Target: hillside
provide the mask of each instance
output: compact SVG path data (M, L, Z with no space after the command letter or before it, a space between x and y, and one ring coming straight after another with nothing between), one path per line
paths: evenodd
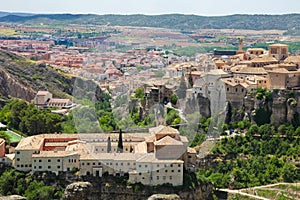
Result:
M156 15L104 15L82 14L78 14L74 15L70 14L41 14L29 16L21 16L17 14L12 14L0 17L0 22L10 22L34 24L43 22L49 24L88 24L126 26L134 26L143 27L141 26L168 28L184 30L207 29L245 29L266 30L270 29L289 30L296 30L300 29L299 23L300 19L300 14L272 15L248 15L242 14L226 16L208 17L193 15L174 14Z
M13 97L20 98L24 100L29 101L35 96L36 91L41 90L48 90L54 94L54 96L63 97L68 97L72 92L72 79L65 76L60 72L57 71L50 67L49 67L42 63L39 64L25 59L12 53L0 50L0 55L0 99L8 99L9 97Z

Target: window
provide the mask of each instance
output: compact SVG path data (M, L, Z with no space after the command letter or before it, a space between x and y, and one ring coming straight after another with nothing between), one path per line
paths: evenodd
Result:
M90 165L89 161L87 164L88 165Z
M165 170L165 172L168 172L168 170Z
M57 162L60 162L60 159L57 159Z
M145 169L146 168L149 166L145 165Z
M170 176L169 179L172 180L172 176Z
M157 167L159 167L159 164L157 164Z
M36 166L34 166L34 169L36 169Z
M170 167L173 167L173 164L171 164Z
M178 172L181 172L181 170L178 170Z
M166 180L166 176L163 176L163 180Z
M121 166L123 166L123 163L121 163Z
M159 176L157 176L157 180L159 180Z
M60 166L57 166L58 169L60 169Z
M39 160L39 162L42 162L42 160Z
M35 162L36 162L35 158L34 161Z
M17 150L16 154L20 154L19 150L18 152Z
M51 169L51 166L48 166L48 169Z
M180 164L178 164L178 167L180 167Z
M51 162L50 158L49 160L48 158L48 162Z
M93 167L95 164L96 163L93 163Z
M156 170L156 172L159 172L159 170Z
M21 165L21 168L25 166L23 165Z
M139 175L141 176L142 174L140 171Z
M141 165L138 166L141 168Z
M116 166L118 166L118 163L116 163Z
M43 166L39 166L39 169L43 168L41 167Z
M25 163L25 167L28 167L27 163L26 165Z
M171 170L171 172L174 172L174 170Z
M128 167L130 164L131 163L127 163Z
M17 158L17 161L20 161L20 158Z
M86 163L82 163L82 166L86 165L84 164Z

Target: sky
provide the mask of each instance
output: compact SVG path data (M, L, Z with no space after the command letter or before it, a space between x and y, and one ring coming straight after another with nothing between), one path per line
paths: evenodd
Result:
M1 0L0 11L13 12L42 13L72 13L76 14L81 13L104 14L143 14L152 15L176 13L185 14L192 14L204 16L216 16L236 14L277 14L300 13L300 0L253 0L249 1L241 0Z

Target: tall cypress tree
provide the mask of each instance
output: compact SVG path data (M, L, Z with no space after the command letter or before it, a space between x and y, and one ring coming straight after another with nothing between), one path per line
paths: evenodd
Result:
M108 137L107 151L107 153L110 153L111 151L111 144L110 137Z
M119 134L118 147L117 146L118 152L122 153L123 151L123 144L122 135L122 131L120 128Z

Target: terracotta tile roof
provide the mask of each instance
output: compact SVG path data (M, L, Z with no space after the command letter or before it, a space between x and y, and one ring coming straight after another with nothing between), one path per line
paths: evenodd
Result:
M176 129L169 126L165 126L161 125L160 126L152 128L149 129L149 133L154 134L179 134L179 131Z
M46 158L44 157L48 158L63 157L74 155L78 155L78 153L77 152L61 151L42 151L38 154L32 154L32 158Z
M266 63L271 62L269 63L277 62L279 61L275 58L271 56L267 56L263 55L265 56L261 56L255 57L255 58L251 60L251 62L260 63Z
M154 142L154 145L158 146L173 145L182 146L183 144L182 142L174 139L169 136L167 136L163 137L163 138L159 140Z
M287 57L284 61L286 63L300 63L300 56L291 56Z

